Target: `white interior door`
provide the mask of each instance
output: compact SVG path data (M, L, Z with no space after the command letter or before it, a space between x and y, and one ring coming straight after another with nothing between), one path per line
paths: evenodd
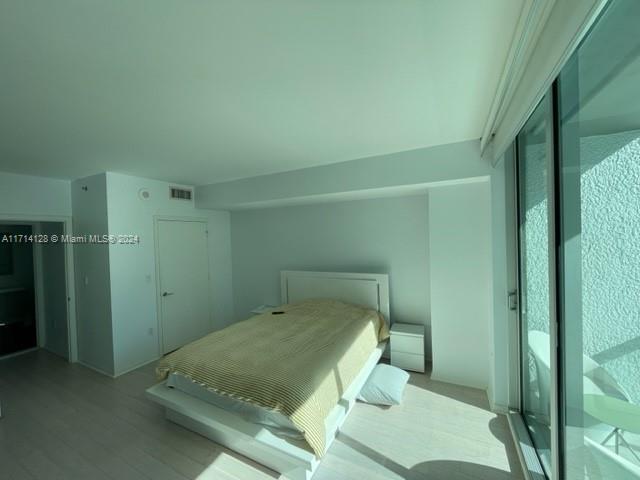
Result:
M211 332L209 278L207 239L207 226L206 222L190 221L158 220L158 251L159 285L161 308L162 349L164 354L170 352Z

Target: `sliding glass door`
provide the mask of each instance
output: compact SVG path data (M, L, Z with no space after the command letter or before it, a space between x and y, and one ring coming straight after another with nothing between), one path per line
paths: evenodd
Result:
M544 468L550 475L551 461L551 395L550 314L549 250L550 220L550 172L552 148L551 134L552 116L550 97L546 96L526 123L517 139L517 152L519 248L521 343L521 409L525 422Z
M551 479L640 480L640 33L640 0L611 0L516 139L517 164L520 306L521 413L545 473Z
M608 479L623 480L640 478L640 32L640 2L636 0L614 0L609 5L588 36L563 70L558 80L558 120L560 128L559 184L560 246L561 257L558 267L562 280L562 387L564 391L564 423L565 479Z

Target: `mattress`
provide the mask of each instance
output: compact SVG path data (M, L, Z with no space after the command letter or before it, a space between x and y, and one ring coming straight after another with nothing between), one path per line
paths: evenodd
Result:
M220 395L244 402L274 412L279 412L295 425L318 458L322 457L326 451L327 437L326 418L361 371L374 350L389 334L384 318L374 310L333 300L314 299L292 305L283 305L278 308L282 313L277 315L266 313L232 325L210 334L183 347L160 360L156 369L159 380L163 380L173 373L178 373Z
M302 439L305 438L289 418L280 412L271 410L236 399L226 396L221 395L193 381L189 378L178 373L172 373L167 376L166 384L168 387L173 388L220 408L238 415L246 421L263 426L276 435L287 438Z

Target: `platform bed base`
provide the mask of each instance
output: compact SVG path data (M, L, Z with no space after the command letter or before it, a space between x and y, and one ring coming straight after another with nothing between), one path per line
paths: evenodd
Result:
M146 394L149 398L165 407L167 419L181 425L237 452L281 474L283 478L290 480L310 480L320 462L304 441L286 440L273 434L262 426L245 421L239 416L175 389L167 387L163 382L148 389ZM328 449L354 405L356 397L382 355L386 342L382 342L372 353L361 371L336 406L330 413L325 421L326 431L326 449Z

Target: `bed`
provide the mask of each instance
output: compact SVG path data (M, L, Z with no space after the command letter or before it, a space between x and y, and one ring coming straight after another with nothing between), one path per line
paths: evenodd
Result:
M147 390L147 396L165 407L167 418L234 450L280 473L289 480L310 479L355 402L355 398L382 354L388 335L389 310L388 279L386 275L369 274L283 271L281 275L282 314L265 313L206 336L165 357L159 362L157 370L163 381Z

